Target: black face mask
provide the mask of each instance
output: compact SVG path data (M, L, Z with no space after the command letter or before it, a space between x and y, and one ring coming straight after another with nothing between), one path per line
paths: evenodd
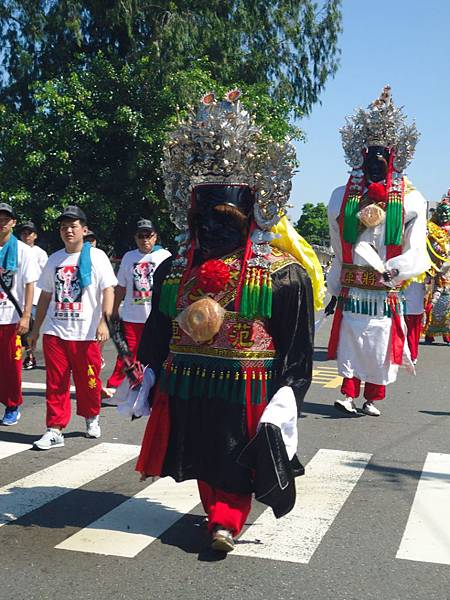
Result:
M382 146L370 146L364 161L364 169L367 179L373 182L383 181L386 177L389 160L389 150Z
M230 253L244 244L245 240L241 222L231 215L222 213L215 208L220 205L228 205L237 208L245 217L249 216L253 206L253 195L247 186L206 185L195 188L194 205L195 214L192 225L199 243L199 252L203 260L214 258Z

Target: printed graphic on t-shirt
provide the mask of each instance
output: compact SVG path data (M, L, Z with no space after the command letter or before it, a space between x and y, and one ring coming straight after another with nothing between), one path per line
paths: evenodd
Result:
M11 291L13 283L14 271L6 270L0 267L0 273L4 283L7 289ZM6 306L8 299L7 295L4 290L2 286L0 286L0 307Z
M77 319L82 318L83 305L82 304L82 290L79 282L78 271L78 266L63 266L55 268L55 317L60 318L73 318Z
M151 301L153 282L153 274L156 266L151 262L140 262L138 263L134 263L133 268L133 293L132 300L133 304L142 304Z

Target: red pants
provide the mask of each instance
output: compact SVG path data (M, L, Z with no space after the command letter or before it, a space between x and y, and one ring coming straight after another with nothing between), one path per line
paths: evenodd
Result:
M364 397L367 401L371 402L384 399L386 387L385 386L368 382L365 382L364 393ZM341 389L341 393L354 399L360 396L360 392L361 380L355 377L351 378L343 378L343 381Z
M243 527L250 511L252 494L244 494L228 493L213 487L202 481L197 481L198 485L200 496L204 510L208 516L208 530L211 532L217 525L222 527L231 531L233 536L238 535Z
M414 361L418 359L418 354L422 320L422 313L417 315L405 315L404 317L407 328L407 340L412 360Z
M9 408L16 407L22 404L23 400L22 395L22 353L21 338L17 334L17 324L0 325L0 402Z
M125 339L132 354L132 359L135 360L140 340L144 329L145 323L136 323L123 321L123 331ZM107 382L107 387L118 388L126 376L123 370L123 361L118 355L117 358L114 370Z
M95 416L100 413L101 399L101 382L99 377L101 365L101 356L100 347L97 341L79 341L65 340L53 335L43 335L43 347L46 365L46 373L47 427L54 427L65 428L69 422L71 417L70 386L70 374L72 373L76 390L77 414L86 418Z

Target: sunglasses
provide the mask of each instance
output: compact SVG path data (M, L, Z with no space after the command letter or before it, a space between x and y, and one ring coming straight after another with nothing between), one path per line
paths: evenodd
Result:
M154 232L150 232L146 233L138 233L137 236L138 239L146 239L151 238L154 234Z

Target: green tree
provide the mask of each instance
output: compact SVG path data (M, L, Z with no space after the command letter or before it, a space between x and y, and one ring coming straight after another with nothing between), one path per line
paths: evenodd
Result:
M305 203L302 208L302 213L299 219L295 225L295 227L299 234L307 240L310 244L329 245L329 231L327 213L327 206L323 203L319 203L315 205L311 203Z
M154 219L168 244L174 236L168 220L159 165L166 134L204 92L213 89L219 96L235 85L243 90L243 100L256 114L265 134L265 140L302 137L300 130L290 124L290 119L310 110L327 79L337 69L337 37L341 27L340 0L322 0L320 10L312 0L279 0L275 3L257 0L162 0L156 5L145 0L4 0L0 5L0 29L3 43L0 58L0 199L13 197L20 217L31 217L50 234L58 210L70 202L85 208L103 243L113 243L119 252L128 246L127 228L141 215ZM56 237L50 242L60 244Z
M171 73L191 68L194 60L208 58L212 77L226 85L242 81L251 84L265 84L274 98L289 100L299 111L308 112L316 101L327 79L336 72L338 61L337 39L341 29L341 0L322 0L319 5L313 0L278 0L272 3L265 0L160 0L157 4L142 0L3 0L0 10L0 28L5 42L0 56L4 71L3 98L27 109L31 108L33 83L69 73L75 67L87 65L101 51L108 60L130 63L150 53L158 68L157 85L163 85Z
M127 249L134 224L139 216L151 217L161 233L164 243L170 245L174 232L169 220L164 200L160 169L161 152L167 132L187 109L180 109L196 102L206 89L215 89L219 95L227 90L213 79L205 62L189 70L174 73L162 88L154 88L155 62L148 56L122 66L114 66L100 53L92 62L89 70L78 69L65 76L36 85L32 98L36 110L30 113L19 112L6 105L0 105L0 198L4 200L13 197L19 218L32 218L47 232L52 247L60 245L58 233L54 231L54 219L64 205L75 203L84 208L89 218L89 224L97 233L104 246L113 243L119 254ZM254 109L268 139L282 139L287 135L298 138L299 133L288 121L290 103L273 101L262 85L243 86L244 102Z

